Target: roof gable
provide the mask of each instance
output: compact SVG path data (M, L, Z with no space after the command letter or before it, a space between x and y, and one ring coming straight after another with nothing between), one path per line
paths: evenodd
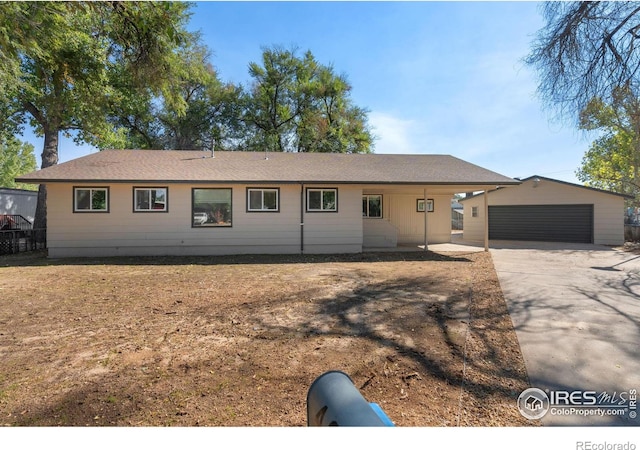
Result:
M529 177L521 179L520 180L522 183L535 180L535 179L542 180L568 186L571 187L588 190L600 193L605 194L623 197L629 199L635 198L632 196L627 194L619 193L591 187L568 182L564 181L541 176L535 175ZM460 199L461 202L473 198L483 195L485 193L479 193L474 195Z

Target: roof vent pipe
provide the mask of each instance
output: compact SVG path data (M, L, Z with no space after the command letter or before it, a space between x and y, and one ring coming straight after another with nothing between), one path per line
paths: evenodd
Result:
M215 158L214 153L214 146L213 141L211 147L208 151L205 147L204 152L210 152L210 156L211 158ZM205 154L206 155L202 156L203 159L207 158L207 155Z

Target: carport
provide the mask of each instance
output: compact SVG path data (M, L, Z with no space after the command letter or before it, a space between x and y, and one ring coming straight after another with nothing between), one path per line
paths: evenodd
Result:
M591 243L605 245L620 245L624 243L624 201L631 196L592 188L539 176L533 176L522 180L519 186L500 187L489 192L485 204L485 193L472 195L460 201L464 207L464 219L463 240L470 242L483 241L487 225L489 240L565 242L570 243Z

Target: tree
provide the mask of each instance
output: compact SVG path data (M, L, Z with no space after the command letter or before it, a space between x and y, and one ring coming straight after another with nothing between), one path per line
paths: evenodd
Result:
M182 62L182 72L176 85L178 93L186 106L184 114L180 114L169 104L165 101L157 116L162 132L162 148L182 150L232 149L238 137L241 89L231 83L223 83L209 61L211 51L194 41L190 46L186 47L180 58Z
M262 54L262 66L255 62L249 63L249 74L254 80L249 97L245 97L246 111L244 118L245 122L256 128L247 146L252 149L275 151L296 151L296 121L308 105L309 100L308 89L310 80L317 67L317 63L310 52L306 53L302 59L298 58L293 51L289 51L277 48L265 48Z
M561 116L570 117L576 122L580 113L592 99L598 98L607 104L612 99L611 95L616 88L623 87L637 95L640 87L640 54L637 49L640 44L640 3L634 2L544 2L543 13L546 23L540 31L531 52L525 61L536 68L540 79L538 91L546 105L557 110Z
M13 137L6 139L0 139L0 187L24 189L34 189L33 185L14 182L16 177L23 175L36 169L36 161L33 145L20 141Z
M371 150L373 139L367 124L367 114L366 110L353 105L349 97L351 86L344 75L339 76L334 73L333 67L320 67L310 85L310 91L313 101L312 105L302 112L298 127L298 151L309 152L367 153Z
M247 125L247 138L245 148L259 150L302 152L328 152L359 153L371 151L373 139L367 123L367 111L354 105L349 97L351 88L345 77L336 75L332 67L320 64L309 50L300 58L295 51L274 47L263 49L262 65L254 62L249 65L249 72L254 81L249 93L244 95L244 111L243 120Z
M167 102L165 97L154 96L152 91L129 92L130 101L120 104L109 119L125 141L122 145L128 148L153 149L198 150L209 149L213 147L223 149L233 147L237 136L239 126L240 88L220 81L214 67L209 63L210 51L200 44L198 35L193 35L176 53L176 57L180 62L172 89L185 105L183 112L176 111L171 102Z
M107 119L108 113L117 105L131 101L128 93L149 89L158 94L163 93L174 109L179 112L185 109L180 98L172 94L172 75L176 66L174 51L185 39L188 34L184 31L189 4L180 2L0 2L0 59L5 63L0 74L0 109L6 119L1 125L4 129L11 128L19 132L27 123L44 138L41 167L45 168L58 163L58 140L61 132L74 136L76 141L89 143L122 141L122 137L117 134ZM46 228L46 189L41 185L34 228Z
M581 166L576 175L580 180L593 187L624 193L636 196L640 195L640 100L627 88L618 88L613 90L610 103L606 103L600 98L592 99L580 115L580 128L589 131L595 130L603 133L591 145L583 158Z

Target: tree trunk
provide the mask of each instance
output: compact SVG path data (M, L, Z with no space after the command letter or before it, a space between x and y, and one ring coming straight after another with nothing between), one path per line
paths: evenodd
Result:
M58 164L58 151L59 131L45 128L44 139L44 147L41 157L42 161L41 168L42 169ZM47 223L46 186L42 183L39 187L37 204L35 217L34 220L34 229L46 229ZM45 237L40 233L37 234L43 238L38 238L38 241L42 241Z

